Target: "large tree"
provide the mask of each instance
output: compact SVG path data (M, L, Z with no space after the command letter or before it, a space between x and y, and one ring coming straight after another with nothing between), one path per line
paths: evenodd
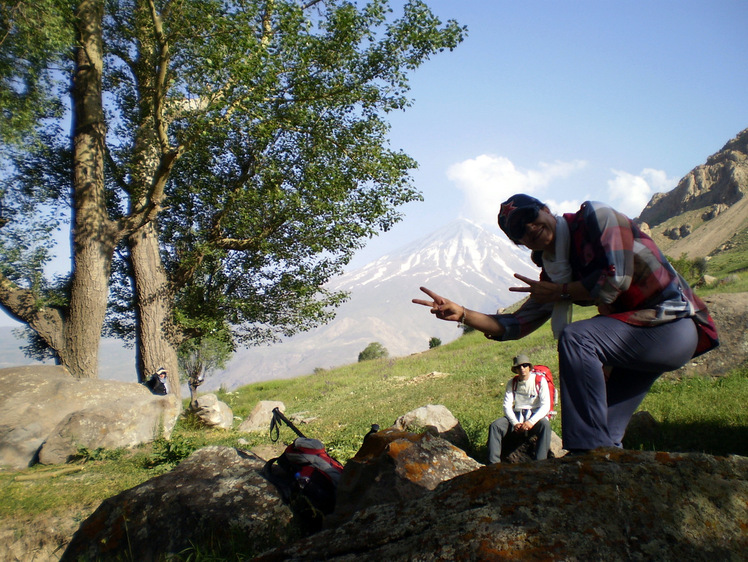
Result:
M0 230L0 248L7 258L0 273L0 306L35 330L76 376L95 376L99 333L103 325L113 254L117 251L119 327L129 326L136 339L141 377L163 365L176 378L176 350L181 341L231 327L235 340L250 343L308 328L328 319L343 295L327 293L322 287L369 237L399 221L398 205L419 198L408 173L415 164L407 155L388 147L386 113L409 105L407 74L439 50L456 46L464 31L454 22L441 23L421 1L408 2L400 16L392 14L386 1L374 0L361 7L349 2L269 0L220 2L207 0L78 2L72 18L60 2L46 1L50 14L4 11L3 24L7 31L0 73L16 95L7 104L25 105L32 117L7 128L7 139L33 124L37 135L5 155L11 164L2 189L11 222ZM68 201L71 207L73 267L62 292L28 274L30 247L21 256L8 236L31 226L32 211ZM72 145L61 135L52 114L41 101L54 100L52 83L67 76L71 78ZM41 33L44 19L57 22L53 39L33 47L33 63L23 63L20 39ZM30 5L3 1L3 7ZM31 95L40 99L29 107Z

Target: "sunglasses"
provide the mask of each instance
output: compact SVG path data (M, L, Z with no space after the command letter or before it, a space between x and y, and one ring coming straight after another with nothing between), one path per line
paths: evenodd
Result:
M517 209L511 213L507 227L508 233L512 240L518 241L524 236L527 224L535 221L538 217L540 209L535 206L530 206Z

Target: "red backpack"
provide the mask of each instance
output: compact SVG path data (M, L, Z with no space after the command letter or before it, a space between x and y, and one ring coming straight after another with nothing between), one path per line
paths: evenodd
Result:
M299 437L292 442L278 458L269 459L261 473L277 487L282 497L310 528L320 528L325 516L334 511L337 486L343 471L343 465L327 453L321 440L307 438L276 407L273 411L270 431L271 441L276 442L279 437L280 422L286 423Z
M546 417L551 420L556 415L555 407L558 397L558 392L555 386L551 370L547 366L541 365L535 365L533 369L535 376L536 389L538 393L540 393L541 381L544 377L547 383L550 397L550 410ZM516 393L519 377L518 375L513 378L512 390Z

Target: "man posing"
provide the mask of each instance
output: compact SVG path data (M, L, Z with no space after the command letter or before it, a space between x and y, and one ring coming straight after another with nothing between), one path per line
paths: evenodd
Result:
M536 385L536 377L527 355L519 355L513 359L512 371L518 375L507 382L503 405L505 416L496 420L490 425L488 442L489 464L499 463L501 454L503 438L509 433L513 431L528 437L537 433L538 439L535 454L535 460L546 459L550 448L551 430L550 423L547 417L551 407L550 394L547 382L544 377L537 377L540 384Z

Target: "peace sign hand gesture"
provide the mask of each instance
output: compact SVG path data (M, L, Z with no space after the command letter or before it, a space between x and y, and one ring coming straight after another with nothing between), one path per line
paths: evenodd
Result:
M514 277L522 281L528 285L527 287L510 287L508 291L515 292L523 292L530 293L530 297L540 303L546 303L560 301L561 285L545 281L534 280L519 274L514 274Z
M414 299L411 301L415 304L431 307L430 313L443 320L459 322L464 319L465 311L464 307L449 300L424 287L420 287L420 290L428 295L433 300Z

